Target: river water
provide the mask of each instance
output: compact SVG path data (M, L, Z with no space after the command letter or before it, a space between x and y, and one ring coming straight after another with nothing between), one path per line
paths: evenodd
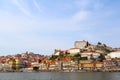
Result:
M0 73L0 80L120 80L120 73L118 72L109 72L111 73L107 72L92 72L94 73L90 72L86 73L85 72L81 73L75 72L71 73L73 72L69 73L57 72L43 72L39 73Z

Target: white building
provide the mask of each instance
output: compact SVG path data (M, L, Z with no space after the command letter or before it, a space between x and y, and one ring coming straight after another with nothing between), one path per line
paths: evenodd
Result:
M80 53L80 49L78 48L72 48L68 50L68 53L70 53L70 55L74 55L75 54Z
M59 56L60 54L60 52L56 52L55 54L54 52L54 55Z
M81 53L81 57L88 57L89 60L91 56L91 54L94 58L98 58L100 55L100 53L87 52L85 53Z
M120 58L120 52L111 52L111 53L106 56L109 56L111 58Z

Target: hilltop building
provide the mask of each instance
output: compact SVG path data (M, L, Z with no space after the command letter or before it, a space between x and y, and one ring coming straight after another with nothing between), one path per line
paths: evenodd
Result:
M74 45L76 49L77 48L82 49L86 48L89 44L88 41L82 40L84 41L75 41Z

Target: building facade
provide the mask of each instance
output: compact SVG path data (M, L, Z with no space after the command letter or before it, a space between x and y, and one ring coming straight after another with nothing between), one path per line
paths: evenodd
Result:
M75 47L76 48L83 49L87 47L89 43L88 42L83 40L84 41L75 41L74 45Z

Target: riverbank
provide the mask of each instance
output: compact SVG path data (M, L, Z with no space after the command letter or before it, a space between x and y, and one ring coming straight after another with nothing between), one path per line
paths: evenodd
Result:
M11 71L0 71L1 72L14 72L12 73L17 72L120 72L120 69L107 69L105 70L39 70L35 71L35 70L28 71L24 70L22 71L15 71L17 70Z

